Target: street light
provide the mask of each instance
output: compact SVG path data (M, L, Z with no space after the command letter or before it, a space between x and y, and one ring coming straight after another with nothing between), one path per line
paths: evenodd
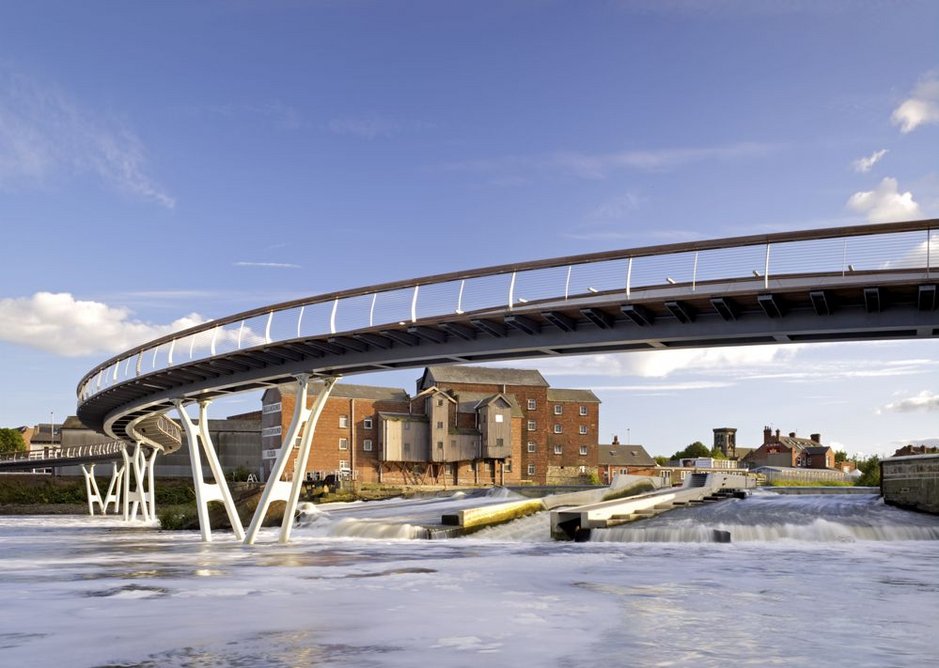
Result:
M55 426L54 417L54 411L50 411L50 421L51 445L54 446L55 444L55 433L54 424Z

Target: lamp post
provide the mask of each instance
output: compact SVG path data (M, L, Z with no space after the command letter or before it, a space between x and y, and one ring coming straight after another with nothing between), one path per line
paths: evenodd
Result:
M55 446L55 432L54 411L50 411L50 436L51 446Z

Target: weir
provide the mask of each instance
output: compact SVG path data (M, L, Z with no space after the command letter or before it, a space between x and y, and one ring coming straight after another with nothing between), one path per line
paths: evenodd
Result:
M755 479L745 475L712 473L695 473L688 477L681 488L662 490L629 498L598 502L577 507L554 510L551 514L551 536L558 540L574 540L579 542L589 540L592 529L610 527L652 517L678 507L730 498L736 495L745 495L746 491L756 486Z

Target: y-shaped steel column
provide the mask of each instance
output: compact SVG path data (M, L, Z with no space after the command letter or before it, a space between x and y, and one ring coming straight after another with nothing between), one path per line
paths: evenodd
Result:
M293 525L297 505L310 453L314 429L334 385L340 377L325 377L323 391L317 395L311 408L306 408L309 389L309 375L301 374L297 378L296 400L293 417L287 433L282 440L282 446L273 467L245 538L245 544L253 544L272 501L281 500L286 502L279 538L279 542L284 543L288 542ZM297 453L291 482L281 480L294 444L302 427L303 432L301 442Z
M199 426L195 426L183 407L183 400L177 399L174 403L186 434L189 448L200 530L203 542L211 542L212 536L208 510L208 502L217 500L223 503L236 538L241 541L245 535L242 523L235 506L223 472L208 431L207 407L211 401L199 401ZM200 449L200 441L216 483L206 483L203 475Z
M125 467L118 468L116 463L112 463L112 474L106 494L102 496L98 487L94 474L95 463L88 465L82 465L82 471L85 478L89 512L90 516L95 514L94 507L98 506L103 515L107 514L108 506L113 503L115 514L119 510L120 504L122 481L125 474Z
M150 521L156 517L152 514L155 507L152 473L149 479L151 485L147 488L147 468L153 464L154 455L148 460L141 448L141 443L137 442L134 446L133 454L129 455L125 446L122 451L124 462L123 493L123 516L125 521L135 520L139 509L144 521ZM131 474L133 474L135 489L130 490Z

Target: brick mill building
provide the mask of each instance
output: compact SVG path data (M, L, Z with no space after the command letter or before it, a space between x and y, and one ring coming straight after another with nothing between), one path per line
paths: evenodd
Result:
M798 437L794 431L783 437L778 429L774 432L768 427L764 427L763 445L748 454L743 461L751 468L766 466L793 468L834 469L834 453L830 447L822 444L820 434L813 434L807 439Z
M308 471L313 474L342 473L359 481L398 484L505 484L523 482L546 484L584 482L597 471L599 400L591 391L551 388L539 371L482 367L438 366L425 368L412 398L404 389L336 384L317 423ZM295 399L295 385L287 384L266 391L262 400L262 444L267 474L292 417ZM322 390L320 385L312 381L311 396Z

